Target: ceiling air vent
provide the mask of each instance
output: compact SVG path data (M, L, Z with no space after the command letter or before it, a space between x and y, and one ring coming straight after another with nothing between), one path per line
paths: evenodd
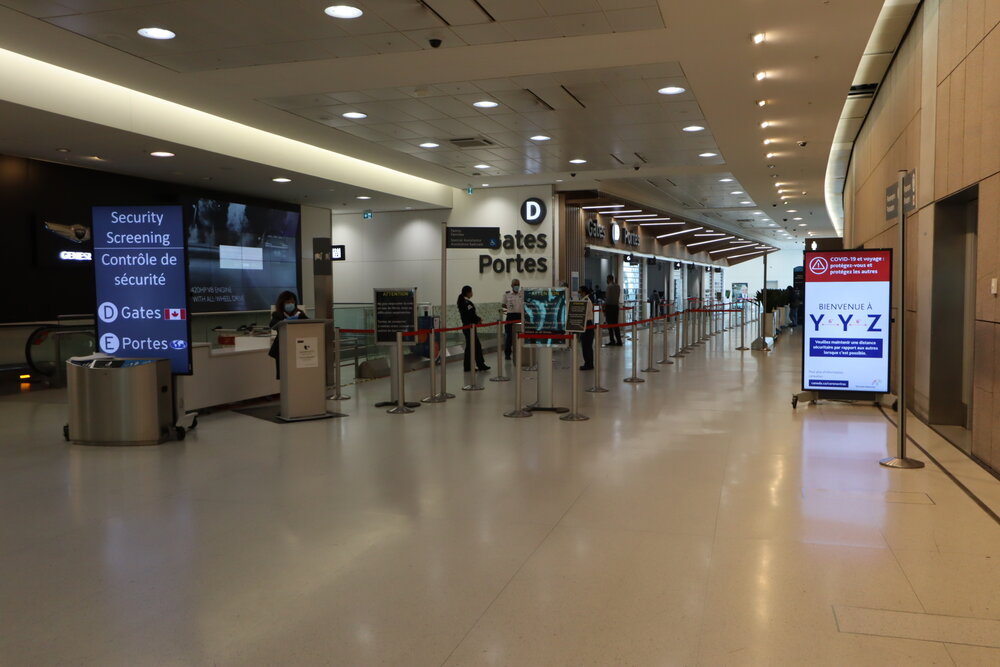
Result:
M476 148L491 147L495 145L492 141L482 136L478 136L474 137L453 138L448 141L457 148L463 149Z
M848 97L850 99L855 99L872 98L874 96L879 84L875 83L871 83L867 84L851 85Z

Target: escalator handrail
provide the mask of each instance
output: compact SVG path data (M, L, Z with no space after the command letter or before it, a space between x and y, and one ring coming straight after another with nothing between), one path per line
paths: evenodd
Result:
M82 333L89 334L96 339L95 329L93 326L79 325L43 325L33 330L29 335L25 343L24 356L30 370L34 373L48 377L52 376L55 372L54 368L49 371L43 370L35 364L32 354L32 351L37 337L51 333ZM59 360L56 360L57 365Z

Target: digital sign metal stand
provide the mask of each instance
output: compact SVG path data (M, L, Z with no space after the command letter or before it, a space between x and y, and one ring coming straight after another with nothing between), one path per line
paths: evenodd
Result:
M96 290L98 349L104 353L125 358L162 358L170 360L172 374L191 374L190 325L188 304L187 263L183 209L179 206L94 207L92 212Z

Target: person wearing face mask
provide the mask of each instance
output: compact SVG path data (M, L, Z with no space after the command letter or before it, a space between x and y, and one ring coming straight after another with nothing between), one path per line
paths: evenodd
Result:
M517 322L523 320L524 304L524 296L520 288L520 281L516 278L511 281L511 289L504 294L503 301L503 310L506 315L505 320L509 323L504 326L505 334L504 347L505 359L511 360L512 348L514 340L513 331L513 322Z
M307 315L298 306L297 296L292 291L283 291L278 296L274 304L269 326L273 329L280 322L292 319L307 319ZM280 377L280 366L278 348L278 339L276 336L267 354L275 359L276 365L276 377Z
M471 300L473 293L472 286L465 285L462 289L457 301L457 306L463 326L482 323L482 319L478 315L474 304ZM462 329L465 340L464 363L464 370L467 372L471 371L471 361L472 352L470 339L475 339L475 361L477 370L482 371L491 370L485 363L482 348L478 336L473 336L470 329Z

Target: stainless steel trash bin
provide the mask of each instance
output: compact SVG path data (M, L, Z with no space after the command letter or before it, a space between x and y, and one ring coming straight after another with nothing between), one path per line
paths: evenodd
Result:
M81 358L66 361L69 409L68 438L77 444L96 445L148 445L161 443L170 437L173 420L172 378L169 361L162 359Z

